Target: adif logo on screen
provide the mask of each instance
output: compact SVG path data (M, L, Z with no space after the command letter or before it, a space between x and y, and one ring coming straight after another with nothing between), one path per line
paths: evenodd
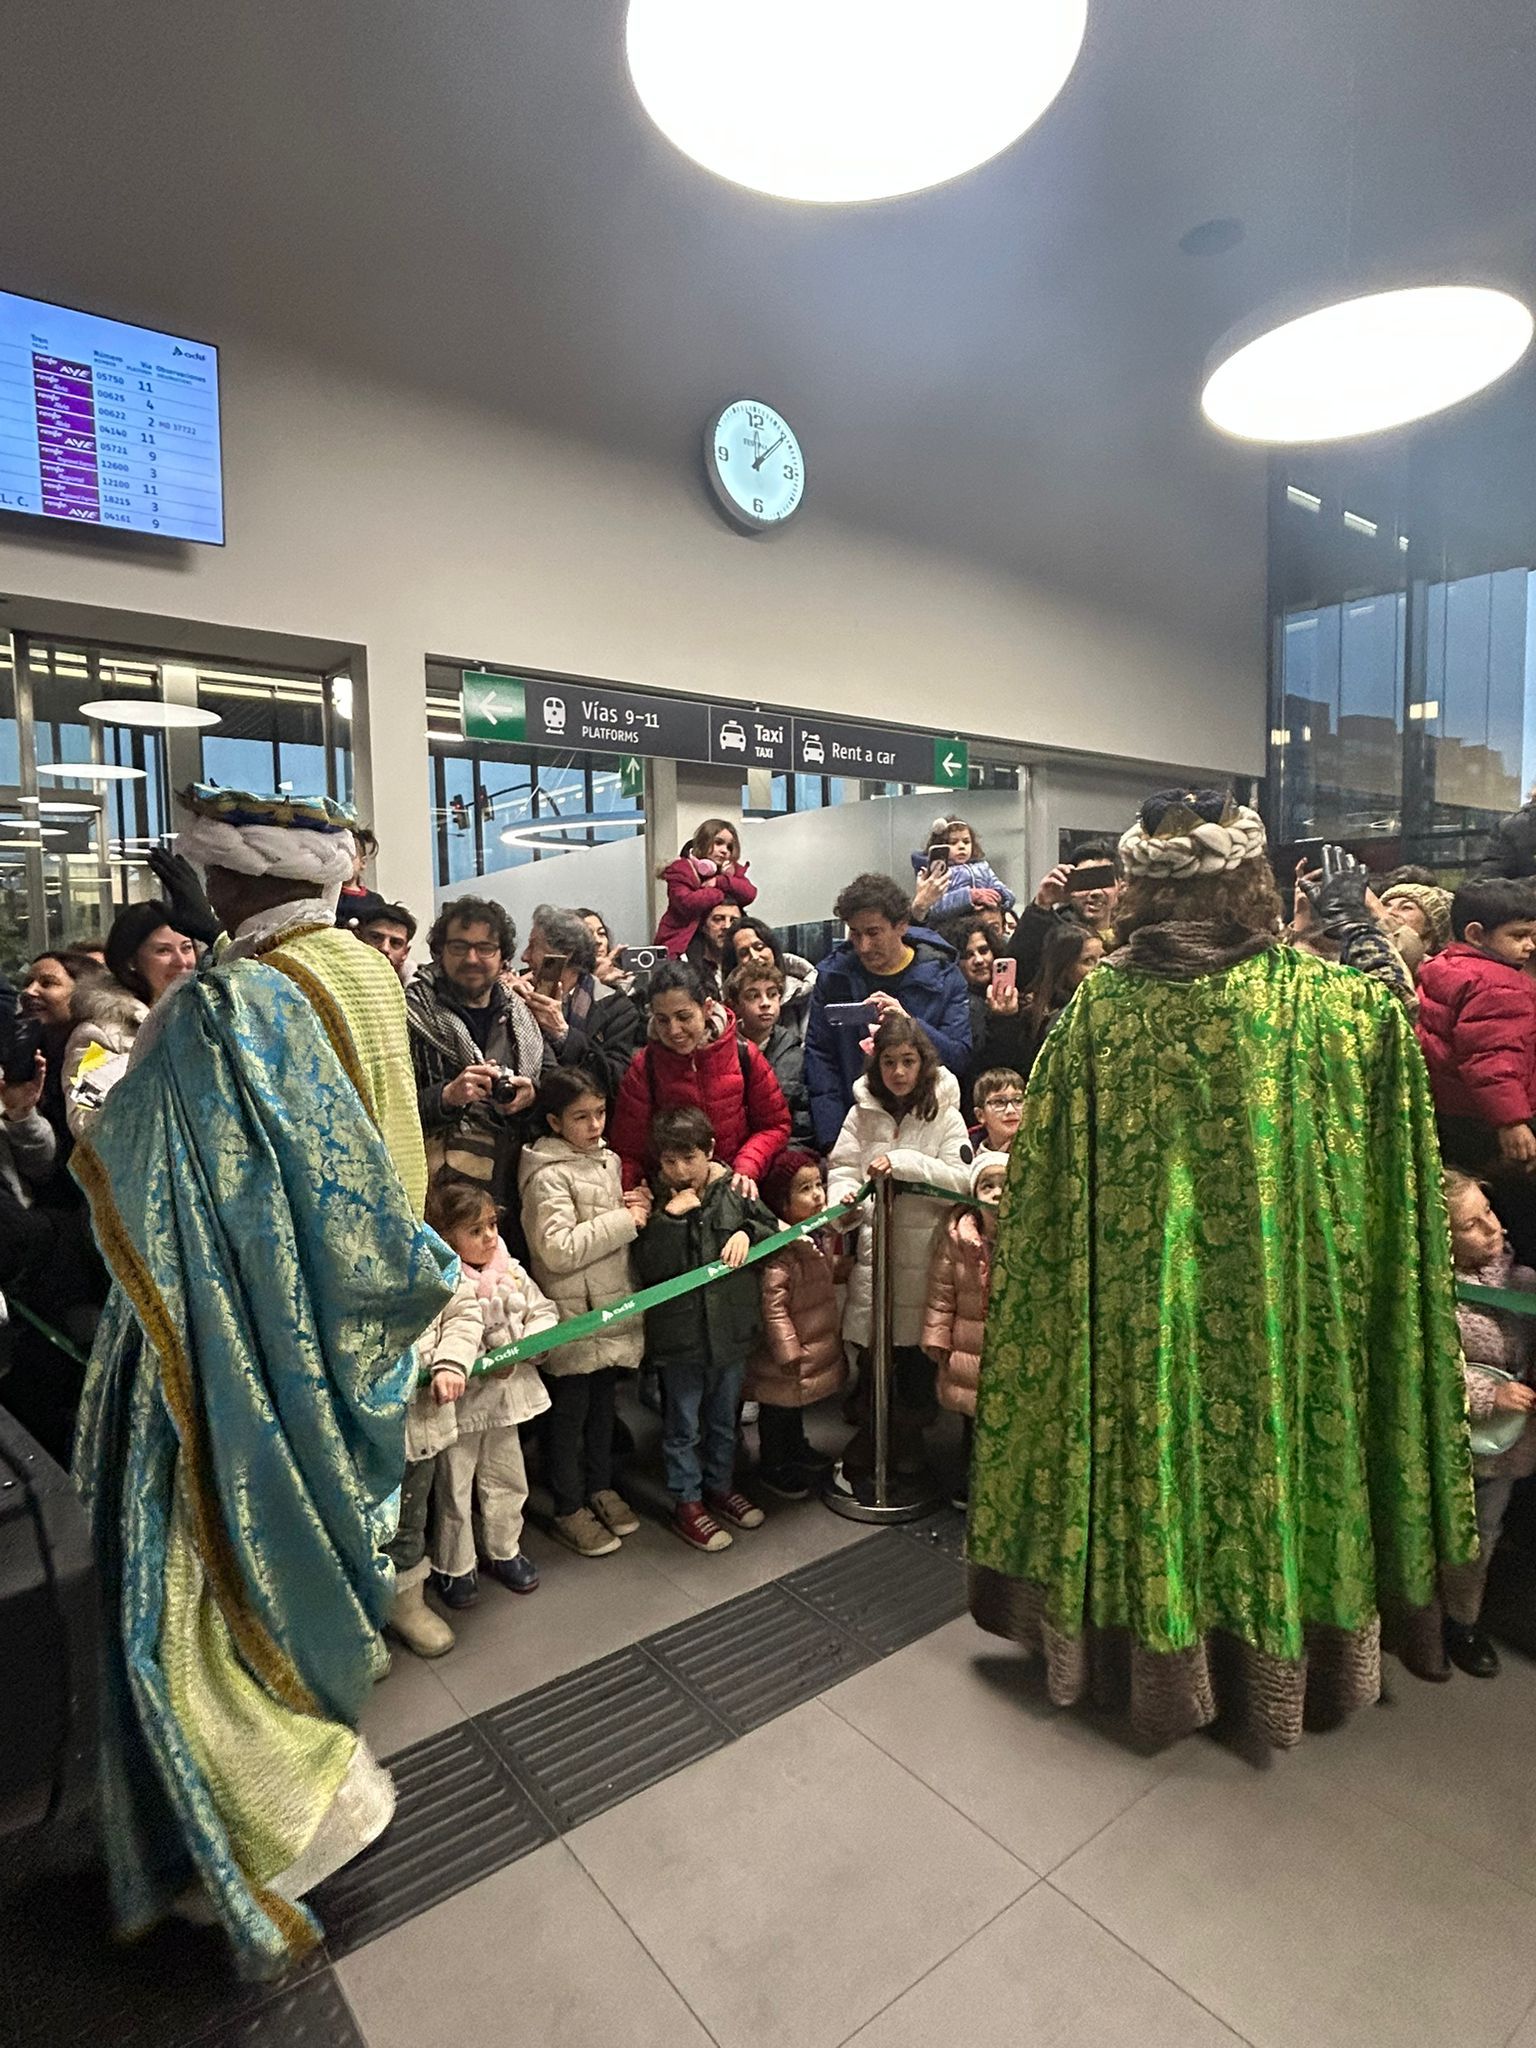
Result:
M207 360L206 351L182 347L179 343L172 346L172 357L179 357L194 361L203 362Z

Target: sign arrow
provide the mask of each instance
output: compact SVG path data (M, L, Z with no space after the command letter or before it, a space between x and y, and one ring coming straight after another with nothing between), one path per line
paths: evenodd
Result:
M951 751L944 755L942 764L947 777L953 778L959 764Z

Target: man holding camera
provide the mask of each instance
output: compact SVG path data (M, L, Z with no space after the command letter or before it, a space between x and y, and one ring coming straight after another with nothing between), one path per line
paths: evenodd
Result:
M1109 942L1120 891L1115 851L1104 843L1088 843L1051 870L1040 883L1032 902L1023 909L1006 953L1018 963L1018 984L1026 987L1038 974L1046 940L1055 925L1066 920L1097 933Z
M405 994L420 1113L430 1170L447 1167L487 1186L494 1200L512 1215L517 1210L514 1170L542 1067L554 1063L554 1054L526 1001L503 983L516 943L516 930L503 905L467 895L445 905L428 933L429 963L418 970Z

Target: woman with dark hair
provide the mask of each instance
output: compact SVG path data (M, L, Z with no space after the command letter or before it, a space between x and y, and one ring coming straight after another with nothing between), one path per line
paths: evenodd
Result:
M38 1110L54 1131L58 1146L54 1174L42 1199L71 1207L79 1205L79 1193L64 1170L73 1141L67 1123L64 1089L64 1056L73 1027L70 1007L78 984L102 976L101 965L84 953L67 949L41 953L33 959L20 993L20 1016L35 1021L40 1030L40 1048L47 1065Z
M1118 947L1083 986L1040 1051L1012 1152L982 1362L968 1533L972 1611L982 1626L1044 1654L1048 1695L1059 1705L1119 1693L1142 1737L1166 1742L1223 1717L1276 1747L1379 1696L1383 1639L1426 1677L1444 1674L1435 1605L1439 1568L1464 1562L1477 1548L1454 1293L1432 1104L1409 1018L1375 978L1279 943L1282 912L1257 814L1220 792L1170 792L1150 799L1124 840Z
M829 1156L828 1203L847 1202L867 1180L888 1177L930 1183L966 1194L972 1149L959 1106L959 1083L942 1063L923 1025L899 1010L888 1011L875 1032L862 1077L854 1084L854 1101ZM936 1414L934 1366L920 1350L933 1239L948 1206L925 1195L901 1194L895 1200L892 1230L894 1380L892 1390L892 1461L897 1474L912 1478L924 1472L922 1431ZM863 1362L856 1398L857 1433L845 1451L839 1484L848 1492L861 1491L872 1477L874 1455L868 1362L873 1320L873 1230L864 1229L849 1282L843 1328L845 1338L860 1348Z
M781 1014L803 1037L810 993L816 974L814 965L800 955L787 951L772 928L762 918L744 914L731 929L730 935L735 967L770 962L780 968L786 980Z
M114 920L105 944L106 974L81 978L70 1001L73 1027L62 1058L65 1111L71 1134L78 1140L100 1110L110 1090L125 1070L140 1025L158 998L197 964L194 942L171 924L172 910L165 902L153 900L125 907Z
M658 1165L651 1130L658 1111L687 1107L704 1110L715 1132L715 1157L733 1172L739 1193L755 1198L759 1181L790 1141L791 1117L773 1070L757 1046L738 1039L735 1015L709 995L696 971L684 961L661 965L649 979L649 1036L623 1075L608 1139L621 1158L625 1190L643 1185Z
M725 818L708 818L701 823L676 860L657 871L668 890L668 905L658 924L655 938L675 959L687 953L703 921L720 905L731 904L743 911L756 900L757 889L748 877L736 828Z
M1099 965L1105 953L1102 937L1089 929L1064 922L1047 936L1037 975L1020 1000L1020 1015L1023 1026L1023 1042L1018 1046L1017 1070L1027 1078L1053 1025L1079 987Z

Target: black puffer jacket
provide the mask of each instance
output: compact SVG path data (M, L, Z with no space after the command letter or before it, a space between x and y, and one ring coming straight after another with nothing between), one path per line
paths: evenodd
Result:
M646 1312L647 1353L656 1366L687 1365L717 1368L745 1362L761 1330L760 1275L756 1268L748 1268ZM632 1260L643 1288L688 1273L717 1258L728 1238L743 1230L755 1244L775 1234L780 1227L762 1204L734 1193L730 1175L721 1168L705 1189L699 1207L677 1217L665 1213L666 1190L658 1188L655 1211L635 1242Z
M1479 876L1527 880L1536 878L1536 802L1531 802L1501 819L1488 838L1476 871Z

